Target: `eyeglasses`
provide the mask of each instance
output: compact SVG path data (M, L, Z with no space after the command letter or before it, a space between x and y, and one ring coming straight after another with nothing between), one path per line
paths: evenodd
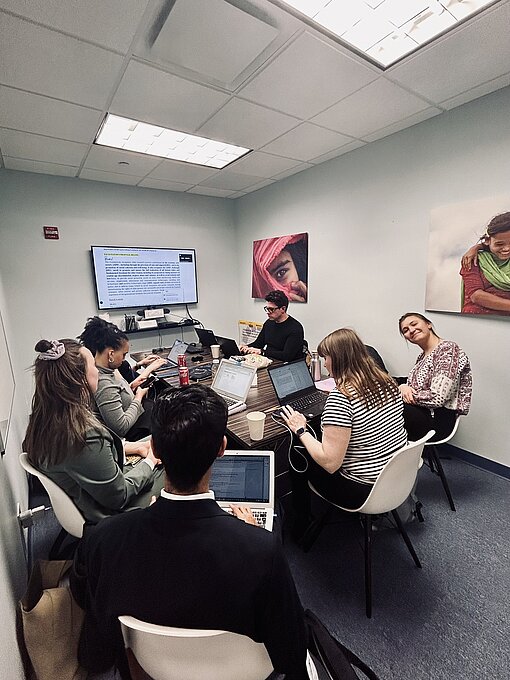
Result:
M278 307L270 307L266 306L263 308L266 313L272 313L278 309L280 308Z

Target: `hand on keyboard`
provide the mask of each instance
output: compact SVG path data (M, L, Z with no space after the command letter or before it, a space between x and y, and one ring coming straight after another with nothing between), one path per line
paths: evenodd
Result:
M257 521L249 507L245 506L233 505L229 505L233 515L238 518L249 524L257 525Z

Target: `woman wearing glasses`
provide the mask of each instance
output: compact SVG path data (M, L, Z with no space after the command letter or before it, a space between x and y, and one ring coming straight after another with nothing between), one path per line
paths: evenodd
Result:
M264 308L268 316L256 340L248 345L241 345L240 350L244 353L263 354L269 358L284 361L292 361L303 357L304 331L301 324L287 313L289 299L281 290L273 290L265 296L267 304Z

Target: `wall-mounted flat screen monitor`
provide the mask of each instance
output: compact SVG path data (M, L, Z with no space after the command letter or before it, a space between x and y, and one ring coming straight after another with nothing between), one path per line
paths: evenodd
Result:
M198 302L196 256L195 249L91 246L91 253L98 304L98 309L110 309L152 307L194 303Z

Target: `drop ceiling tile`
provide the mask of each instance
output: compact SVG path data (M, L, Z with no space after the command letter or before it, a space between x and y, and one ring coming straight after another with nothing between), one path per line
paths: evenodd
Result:
M229 195L227 198L230 200L239 198L247 194L243 191L239 191Z
M211 77L221 82L230 83L278 36L278 30L264 21L223 0L177 0L151 49L151 56L164 63L172 63Z
M101 112L76 105L6 87L0 85L0 126L61 138L66 140L91 143L94 139L102 118Z
M194 184L175 182L164 180L152 179L146 178L140 182L139 182L138 186L148 188L167 190L179 192L180 191L186 191L195 185Z
M351 151L366 145L364 141L359 140L355 140L345 145L340 148L319 156L310 160L310 163L319 164L350 152Z
M132 186L136 185L139 180L136 176L132 176L124 174L111 172L106 172L84 168L80 173L79 179L98 181L110 183L121 184Z
M0 25L0 83L100 109L104 106L122 65L122 57L106 50L79 41L3 13Z
M238 93L245 98L303 119L311 117L375 79L378 74L375 67L363 65L316 37L305 32Z
M274 177L273 179L278 181L311 168L315 166L309 163L302 163L297 166L279 174Z
M485 11L449 34L435 41L429 46L419 51L416 55L393 67L386 72L391 79L398 82L435 103L443 102L484 83L510 72L510 42L508 28L510 24L510 4L503 3Z
M365 138L369 134L430 107L428 103L385 79L381 78L359 90L312 119L313 122L333 130L358 138Z
M187 132L193 132L229 99L228 95L132 60L128 66L110 106L109 112L142 121Z
M500 77L482 84L452 98L446 100L440 103L442 108L449 110L485 95L507 86L510 85L510 74L506 74Z
M259 176L257 177L270 178L277 174L297 165L299 161L269 154L255 151L246 156L230 166L233 171Z
M47 26L76 36L118 51L125 52L130 45L147 4L147 0L92 0L83 0L79 2L67 0L37 0L0 0L0 7Z
M297 119L239 99L235 98L230 101L204 125L199 129L198 134L252 149L257 149L268 142L294 127L299 123Z
M217 169L199 166L175 161L165 160L145 179L155 179L196 184L218 173Z
M275 183L275 179L266 179L250 186L244 190L244 193L251 193L265 187Z
M161 162L161 158L139 154L132 152L94 145L90 150L83 168L103 171L118 174L134 175L141 179L154 169Z
M382 129L365 136L365 140L369 142L375 141L417 124L442 113L442 110L434 107L430 107L427 109L417 113L401 121L395 123Z
M0 128L0 149L3 155L13 157L61 164L75 166L79 166L88 148L86 144L72 142L11 130Z
M260 182L262 178L260 177L237 173L231 171L225 170L210 178L201 182L201 186L206 186L221 189L228 189L232 191L242 190L251 185Z
M4 157L4 164L7 169L55 175L71 177L75 177L78 167L28 160Z
M306 161L317 156L342 146L351 142L352 138L343 135L317 126L310 123L303 123L296 128L283 135L263 148L263 151L303 161Z
M226 198L232 194L232 190L228 189L223 189L201 186L196 186L188 191L187 193L194 194L199 194L214 197L219 197Z

